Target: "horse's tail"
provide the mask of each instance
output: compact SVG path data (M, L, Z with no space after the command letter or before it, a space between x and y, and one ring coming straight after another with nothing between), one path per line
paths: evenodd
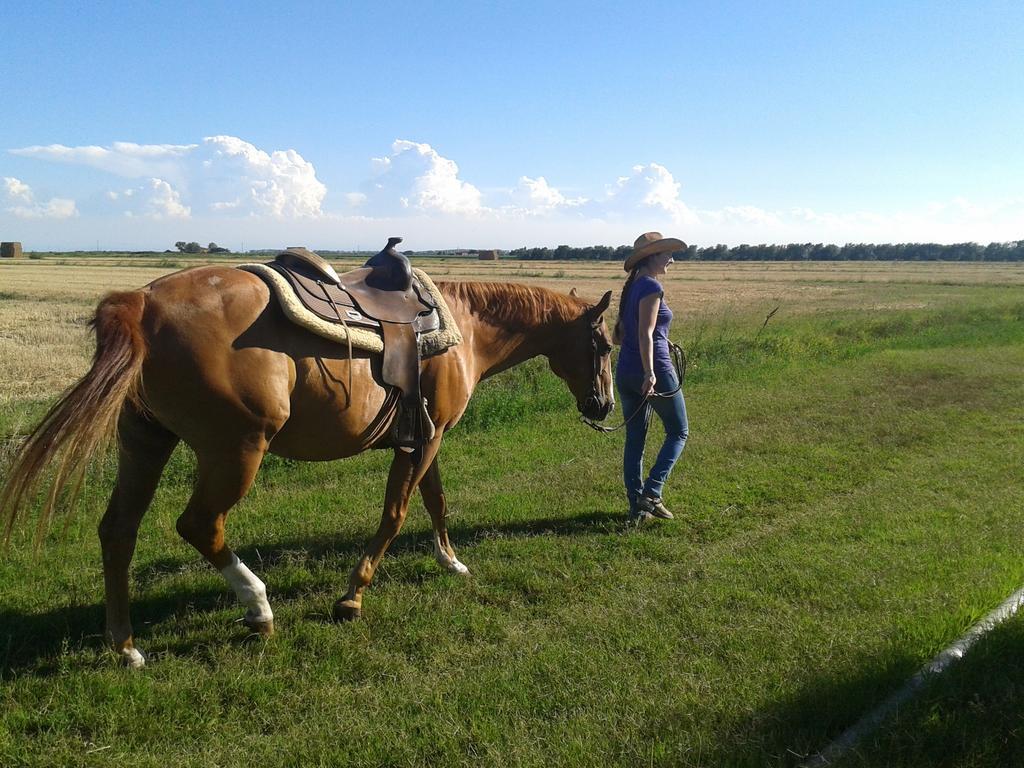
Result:
M145 304L145 292L133 291L108 294L99 304L91 324L96 333L96 350L91 368L82 379L66 392L50 410L17 451L0 495L0 521L4 529L4 540L8 542L24 501L36 491L42 470L56 457L56 471L38 520L37 541L41 539L52 518L57 498L66 487L71 486L70 507L77 496L90 459L102 456L116 434L119 415L126 401L144 411L140 395L141 372L147 349L141 322Z

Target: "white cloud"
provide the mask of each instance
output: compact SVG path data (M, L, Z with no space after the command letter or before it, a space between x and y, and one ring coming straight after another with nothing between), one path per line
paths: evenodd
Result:
M628 176L620 176L609 190L603 206L605 210L616 214L657 213L668 214L674 224L697 224L697 216L679 197L680 185L665 166L653 162L646 165L634 165Z
M9 207L5 209L19 219L65 219L78 216L77 208L74 200L59 198L52 198L45 203L35 203L27 205Z
M510 192L513 205L521 212L531 215L546 215L561 211L578 208L587 203L587 199L583 197L575 198L568 198L559 190L549 184L545 177L532 178L525 176L521 176L516 187Z
M716 242L761 243L817 242L843 244L849 242L893 243L898 242L936 242L940 243L1005 241L1018 239L1024 228L1024 199L1012 198L981 204L959 196L945 201L929 201L914 207L891 211L822 211L806 207L796 207L782 211L768 211L750 206L727 207L717 211L699 211L701 220L718 231Z
M130 142L113 142L109 147L91 146L70 147L59 144L12 149L10 154L55 162L89 166L121 177L132 178L160 175L171 175L183 158L196 149L197 145L141 145Z
M70 199L54 197L46 202L36 202L34 194L29 185L13 177L3 177L5 198L11 205L4 209L18 218L25 219L64 219L79 216L75 201Z
M191 212L189 207L182 205L180 195L168 182L157 178L151 178L149 185L149 196L145 203L148 215L154 218L188 218Z
M11 150L14 155L90 167L121 177L147 179L147 184L139 189L147 194L148 204L141 210L136 206L119 207L119 211L137 215L180 218L191 213L230 213L236 215L264 215L282 219L320 216L327 187L317 179L314 166L294 150L266 152L239 138L221 135L204 138L202 144L144 145L128 142L114 142L108 147L91 146L71 147L60 145L34 146ZM124 206L123 192L113 191L105 196L111 204Z
M408 247L511 247L546 244L630 243L639 232L655 229L700 245L720 243L988 241L1018 239L1024 231L1024 198L979 201L959 197L938 201L921 201L898 210L858 210L830 211L808 206L778 210L747 203L700 210L682 198L680 182L666 166L653 162L637 165L602 189L566 192L542 176L511 175L507 186L481 189L460 176L460 167L429 144L397 139L386 156L372 159L370 177L360 190L343 195L348 216L323 211L326 189L312 164L294 150L265 151L235 136L211 136L196 144L146 145L119 141L104 147L33 146L11 151L16 155L102 171L107 177L87 171L95 186L83 194L81 178L75 177L75 194L39 201L32 187L41 187L39 181L0 176L0 215L23 219L18 227L29 235L56 245L61 237L73 247L110 236L109 214L124 216L115 236L122 247L161 247L182 237L181 221L192 220L195 230L211 230L208 235L189 235L187 239L233 240L268 246L304 241L327 247L378 247L390 233L406 235ZM110 184L110 175L130 180ZM71 183L64 168L61 183Z
M11 177L4 177L3 180L7 198L12 201L19 201L28 203L32 202L32 195L30 187L19 179Z
M783 215L750 205L740 205L738 206L729 206L716 210L700 210L697 214L698 219L707 224L725 228L739 226L752 225L762 228L769 228L781 226Z
M777 215L756 206L744 205L739 206L726 206L723 211L727 219L761 225L772 226L778 225L780 221Z
M206 137L195 154L202 172L196 174L204 184L204 191L209 199L206 206L213 210L231 210L259 215L264 214L279 218L314 217L322 215L321 205L327 189L317 178L314 166L293 149L268 153L241 139L229 136Z
M467 215L472 216L486 212L481 202L481 193L476 187L458 178L459 169L455 162L442 156L428 144L397 139L393 144L391 156L372 159L373 176L364 186L363 193L351 193L348 197L350 204L356 202L368 211L378 215L396 214L404 212ZM362 194L362 198L352 196Z
M169 219L187 219L191 217L191 208L182 203L180 191L164 179L150 178L138 186L119 190L112 190L105 193L104 197L113 203L116 211L130 218L141 217L154 220Z

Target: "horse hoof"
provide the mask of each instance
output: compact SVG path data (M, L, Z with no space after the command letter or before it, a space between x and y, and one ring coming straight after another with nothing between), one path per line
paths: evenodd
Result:
M351 621L361 618L361 607L350 600L339 600L335 602L333 609L333 618L336 622Z
M265 638L272 636L274 632L274 624L273 619L267 620L257 620L246 617L243 621L244 625L252 632L257 634Z
M470 576L470 570L460 561L454 557L448 567L449 572L457 575L466 576Z
M118 653L122 665L128 669L139 670L144 668L146 664L146 657L138 648L131 647L121 649Z

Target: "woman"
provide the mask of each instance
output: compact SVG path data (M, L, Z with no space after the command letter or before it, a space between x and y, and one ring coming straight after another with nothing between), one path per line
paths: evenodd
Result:
M624 269L629 274L622 292L615 332L621 347L616 370L616 379L623 414L627 418L623 474L630 507L629 522L638 523L651 517L670 519L674 517L662 501L663 486L683 450L688 434L688 425L684 399L669 353L668 331L673 315L664 299L664 290L659 280L673 261L673 253L687 248L686 243L674 238L663 238L659 232L647 232L634 242L634 249L624 263ZM647 478L643 482L643 454L652 407L662 421L665 431L665 439ZM653 393L674 392L671 396L648 398Z

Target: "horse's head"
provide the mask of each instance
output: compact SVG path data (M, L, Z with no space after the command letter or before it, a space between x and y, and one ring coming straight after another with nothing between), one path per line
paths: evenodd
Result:
M577 401L577 408L584 417L599 421L607 417L614 408L613 379L611 361L612 342L603 318L612 296L609 290L596 305L590 307L576 320L569 324L566 337L560 337L547 355L552 371L566 382Z

